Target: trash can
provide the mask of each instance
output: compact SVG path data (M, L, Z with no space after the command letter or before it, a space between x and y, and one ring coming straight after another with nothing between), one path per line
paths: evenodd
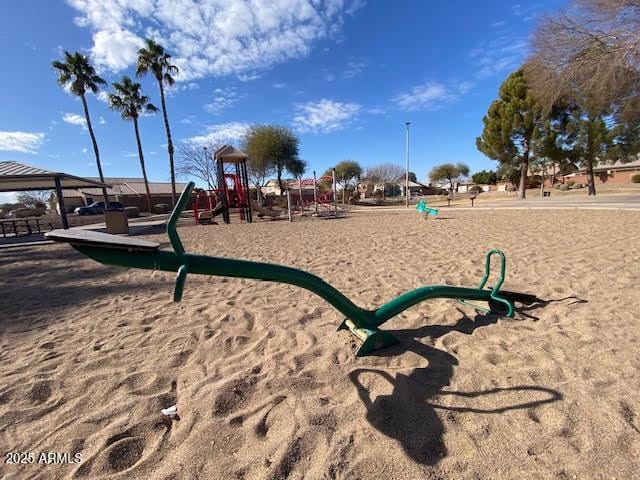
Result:
M128 234L129 232L128 220L125 211L110 210L106 210L104 213L107 233L114 234Z

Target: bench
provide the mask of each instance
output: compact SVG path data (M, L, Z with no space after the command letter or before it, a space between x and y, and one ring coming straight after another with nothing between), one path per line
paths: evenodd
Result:
M0 220L0 227L3 237L5 238L12 233L16 237L20 235L20 227L23 226L26 230L26 234L29 235L35 233L41 233L43 227L47 227L51 230L53 229L53 225L51 221L47 219L42 219L35 217L29 217L27 218L3 219ZM7 226L11 226L13 229L7 232Z
M65 242L74 245L94 246L112 249L121 249L151 252L159 249L159 243L127 237L81 229L72 229L66 230L62 229L58 229L46 233L45 237L50 240Z

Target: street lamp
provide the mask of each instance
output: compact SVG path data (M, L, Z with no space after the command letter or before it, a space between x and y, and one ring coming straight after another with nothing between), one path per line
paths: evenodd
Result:
M409 130L410 122L405 122L406 132L406 170L405 185L406 207L409 208Z

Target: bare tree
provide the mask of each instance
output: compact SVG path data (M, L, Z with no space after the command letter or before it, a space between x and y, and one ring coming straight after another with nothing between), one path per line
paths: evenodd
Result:
M636 98L640 82L640 0L574 0L570 9L556 16L544 18L533 37L533 55L527 68L528 80L547 112L556 104L567 99L574 100L579 96L582 104L590 110L601 110L613 103L621 103Z
M368 168L364 177L369 181L383 185L382 187L383 198L386 198L386 186L388 185L397 183L405 174L405 169L400 165L389 163L384 163L379 165Z
M18 202L23 204L29 207L44 207L50 202L51 196L52 191L25 191L18 193L16 197Z
M535 33L533 41L533 56L525 67L525 73L534 95L545 113L557 119L554 123L569 158L586 168L589 195L596 195L594 169L595 163L618 160L627 161L638 148L640 109L640 0L574 0L570 9L556 16L544 19Z
M180 177L195 177L205 182L209 190L216 188L217 182L215 163L213 156L214 152L223 145L212 142L203 145L199 144L185 143L180 146L178 153L177 172Z

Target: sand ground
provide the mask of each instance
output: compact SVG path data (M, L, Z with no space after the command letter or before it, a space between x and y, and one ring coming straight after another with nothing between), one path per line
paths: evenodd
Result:
M342 317L314 294L289 286L244 280L190 276L182 303L172 303L173 274L106 267L84 258L65 244L4 251L0 255L0 441L2 478L326 479L640 479L640 213L558 210L455 212L424 223L416 214L370 214L346 219L182 227L180 231L187 251L284 263L319 274L362 306L375 307L408 289L427 284L476 285L482 275L484 252L495 247L503 249L509 261L505 288L536 294L542 301L521 308L513 320L482 314L450 300L433 300L412 308L384 325L402 339L401 344L365 358L355 358L356 340L346 332L334 332ZM82 453L82 463L9 465L6 452ZM177 404L180 420L164 422L160 408ZM167 242L162 234L149 238Z

